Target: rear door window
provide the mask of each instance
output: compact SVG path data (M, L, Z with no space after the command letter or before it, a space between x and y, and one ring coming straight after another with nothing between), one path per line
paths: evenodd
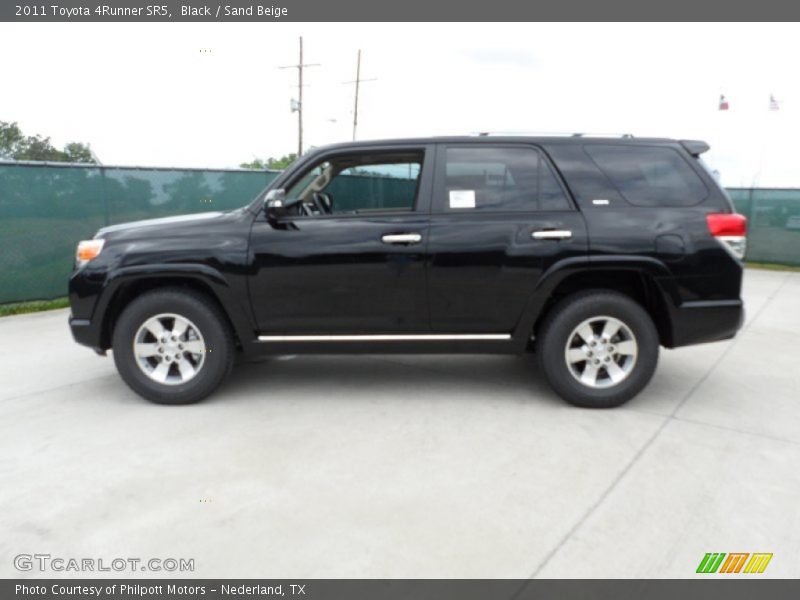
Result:
M690 206L701 202L708 194L708 190L697 174L675 148L644 146L602 145L584 145L584 150L605 174L626 200L632 204L642 206Z
M564 190L550 166L539 151L531 147L488 147L481 144L468 147L451 146L447 148L444 179L446 196L444 209L449 210L493 211L500 212L515 211L570 210L570 205Z

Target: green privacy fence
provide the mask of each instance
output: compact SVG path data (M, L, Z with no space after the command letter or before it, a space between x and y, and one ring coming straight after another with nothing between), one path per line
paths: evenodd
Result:
M232 209L244 205L277 176L277 172L238 170L215 170L78 166L53 163L0 163L0 303L64 296L77 242L92 237L101 226L135 220L204 211Z
M747 260L751 261L800 266L800 189L733 188L728 190L737 210L748 218Z
M0 162L0 303L64 296L77 241L91 237L101 226L134 220L212 210L227 210L244 205L277 176L277 172L238 170L217 170L83 166L46 163L20 163ZM800 189L732 189L731 193L738 210L749 217L748 260L800 265ZM373 177L353 176L346 186L368 193L378 185L390 205L402 206L408 190L408 180L380 181Z
M385 209L409 209L413 207L416 193L416 180L407 178L378 176L347 175L334 178L324 191L336 199L335 206L336 210L343 211L356 210L364 206Z

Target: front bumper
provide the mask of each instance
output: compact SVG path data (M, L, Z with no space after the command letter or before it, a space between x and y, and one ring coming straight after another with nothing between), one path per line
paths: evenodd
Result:
M96 326L88 319L80 319L70 316L69 319L69 326L73 337L76 342L82 345L90 347L97 353L101 355L105 355L105 350L101 347L100 334L100 327Z
M71 310L69 320L69 326L75 341L80 344L90 347L99 353L103 352L108 346L107 340L102 340L102 330L104 310L103 298L106 290L106 279L107 271L98 257L83 268L74 270L69 278L68 293Z

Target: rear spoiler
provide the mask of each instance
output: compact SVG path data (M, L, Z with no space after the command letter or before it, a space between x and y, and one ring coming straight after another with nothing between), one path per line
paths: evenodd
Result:
M706 142L698 140L680 140L680 144L694 157L697 158L703 153L708 151L710 147Z

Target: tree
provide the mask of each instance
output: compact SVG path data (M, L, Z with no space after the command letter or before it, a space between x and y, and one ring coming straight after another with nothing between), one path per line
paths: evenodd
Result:
M7 159L12 159L14 154L18 149L23 136L21 131L16 123L8 123L0 121L0 158Z
M77 142L72 142L65 145L64 150L68 158L68 162L81 163L96 163L96 160L88 144L85 144Z
M39 135L29 136L24 135L16 122L11 123L0 121L0 158L11 160L51 161L60 162L72 162L92 164L97 163L88 144L75 142L67 143L63 150L59 150L52 145L50 138Z
M0 121L0 158L7 159L11 159L13 150L19 142L22 136L21 132L16 123L8 123Z
M241 163L240 167L245 169L262 170L270 169L281 170L285 169L295 161L297 157L296 153L291 153L277 158L271 157L264 160L257 158L253 159L251 162Z

